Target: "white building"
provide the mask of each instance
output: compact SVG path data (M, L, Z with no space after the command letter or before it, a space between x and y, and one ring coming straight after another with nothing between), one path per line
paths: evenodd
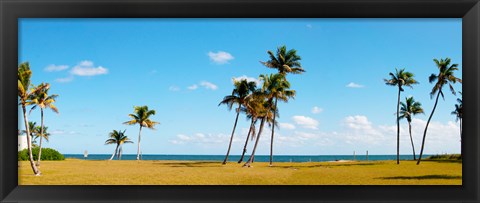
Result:
M28 146L27 142L27 138L26 135L18 135L18 151L20 151L27 148Z

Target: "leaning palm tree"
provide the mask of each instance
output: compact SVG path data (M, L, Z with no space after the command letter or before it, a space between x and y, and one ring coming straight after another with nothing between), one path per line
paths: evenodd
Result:
M256 87L256 83L254 82L249 82L245 79L241 79L243 80L234 80L234 88L231 95L229 95L225 96L223 100L219 103L219 106L223 104L227 105L230 111L233 107L233 105L237 104L238 106L236 109L236 117L235 121L231 135L227 152L224 161L221 163L225 165L228 160L229 154L231 147L233 139L234 134L238 120L242 105L244 105L245 101L245 99L249 94L249 93L254 91Z
M258 108L258 118L260 118L260 125L258 133L256 136L256 140L251 154L249 159L248 160L243 166L244 167L251 167L251 165L250 165L254 160L255 153L259 142L260 136L262 133L264 126L265 122L268 122L271 126L272 128L276 126L278 124L277 123L273 121L273 117L274 113L273 103L267 99L266 100L266 95L261 96L264 93L260 93L259 97L262 101L262 105Z
M34 106L30 109L29 114L34 110L34 109L38 107L40 108L41 116L40 136L39 147L39 152L38 159L36 165L40 167L40 159L42 151L42 141L45 136L43 136L44 122L44 109L49 108L54 112L58 114L59 113L57 107L54 105L55 99L59 96L55 94L49 96L48 92L50 87L49 83L43 84L43 83L39 85L38 84L39 91L35 92L35 93L30 95L29 101L28 104Z
M459 121L460 133L461 138L460 141L460 143L463 137L462 131L462 127L463 109L463 103L462 98L457 98L457 100L458 104L455 104L455 110L451 112L451 114L456 116L456 121ZM461 96L461 94L463 93L459 92Z
M260 78L263 82L262 91L265 95L268 101L274 102L272 107L274 111L273 112L273 123L275 123L277 108L278 99L285 102L288 102L289 98L294 98L296 93L295 90L290 90L290 83L280 74L272 74L268 75L260 75ZM270 157L270 161L269 165L272 166L273 158L273 150L274 132L276 128L272 127L271 136Z
M277 51L275 55L271 50L267 51L267 52L269 56L269 60L265 62L259 62L269 68L277 69L279 73L285 76L287 73L298 74L305 72L306 71L302 68L300 63L301 57L297 55L296 51L297 50L293 49L287 51L287 49L285 45L282 46L277 48Z
M116 147L114 152L109 160L111 160L113 159L115 155L117 155L117 159L120 159L121 155L121 149L124 143L133 143L125 134L126 129L123 132L121 131L114 130L108 134L110 138L106 140L105 144L116 144Z
M424 111L422 107L420 102L416 102L413 97L410 97L406 98L406 103L401 102L400 117L400 119L406 119L408 123L409 128L409 132L413 153L413 159L416 160L415 149L412 136L411 127L412 116L417 114L424 113Z
M39 87L29 90L29 86L31 85L31 80L32 72L28 62L24 62L19 65L17 75L18 73L18 95L20 100L19 105L22 107L23 115L27 138L27 145L29 157L30 164L32 168L33 172L36 176L41 175L40 170L36 166L33 159L32 148L32 144L31 133L28 124L28 120L26 108L30 95L34 94L42 89L43 87L37 88Z
M390 72L389 75L390 75L390 79L384 79L386 85L392 86L396 86L398 87L397 108L397 114L396 112L397 117L396 122L397 120L397 164L399 164L400 156L399 158L400 151L399 153L400 147L399 149L400 141L400 125L399 121L400 121L399 115L400 107L400 95L403 90L404 92L403 86L412 87L413 84L417 84L418 82L413 78L415 74L406 71L403 69L400 70L400 72L397 68L395 73Z
M416 165L420 164L423 153L425 141L426 136L429 124L437 106L440 94L444 99L444 96L442 88L448 84L451 91L453 95L457 95L452 85L458 82L462 83L462 80L454 76L454 71L458 70L458 64L454 64L450 65L451 59L448 58L444 59L439 59L441 60L433 59L439 71L438 75L432 74L429 78L430 83L436 82L430 93L431 99L436 94L437 94L434 106L426 124L423 136L420 154Z
M262 107L264 98L259 96L259 94L253 93L250 94L250 95L246 97L245 102L245 110L244 110L247 114L247 119L250 119L251 121L250 127L245 142L241 157L238 162L239 164L243 161L245 153L247 152L247 147L250 136L251 134L251 140L255 139L256 130L255 126L258 120L260 114L260 110Z
M150 120L150 116L155 115L155 110L150 110L149 111L148 106L134 106L134 114L129 114L128 116L132 118L132 120L124 122L124 124L130 125L134 125L138 124L140 129L139 128L138 144L137 142L138 147L137 152L137 160L140 160L140 148L141 132L143 127L149 128L150 129L154 129L155 124L159 124L161 123Z

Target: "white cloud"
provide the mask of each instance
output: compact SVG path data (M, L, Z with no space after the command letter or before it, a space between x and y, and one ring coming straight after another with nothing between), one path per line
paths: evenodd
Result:
M306 27L310 29L314 27L310 24L307 24Z
M194 84L192 85L187 87L187 89L192 90L194 90L198 88L198 85Z
M76 132L74 131L68 131L57 129L55 130L54 130L50 132L48 132L52 135L63 135L72 134L76 134Z
M372 124L368 119L366 116L358 115L354 116L349 116L345 118L344 119L344 124L349 128L356 130L365 130L372 129Z
M84 60L86 61L82 61L74 67L72 69L70 73L73 75L82 76L92 76L96 75L107 74L109 70L101 66L95 67L92 61Z
M219 64L224 64L229 62L229 61L234 59L234 58L230 53L222 51L219 51L215 53L210 51L209 53L208 51L208 55L211 61L212 60L214 63Z
M53 72L65 70L69 68L69 66L67 65L59 65L52 64L48 65L47 67L45 67L44 71L49 72Z
M279 123L280 130L281 129L283 129L292 130L296 128L295 125L288 123Z
M316 120L312 118L304 116L293 116L292 118L296 124L297 124L305 128L312 129L318 129L319 122Z
M54 80L57 82L62 83L71 82L74 78L71 74L70 76L63 78L58 78Z
M249 82L255 82L257 86L258 85L262 82L257 78L249 77L245 75L242 76L237 77L233 77L232 80L232 84L236 79L236 81L243 80L247 80Z
M196 133L192 135L177 134L176 139L174 139L169 141L170 143L175 144L185 144L190 143L202 145L208 144L213 145L223 146L223 144L228 144L230 137L230 135L222 134L223 133L216 134L212 134ZM237 142L242 141L239 139L234 137L233 142Z
M217 85L214 84L207 81L202 81L200 84L200 86L202 86L206 88L207 89L215 90L218 89Z
M169 89L171 91L178 91L181 89L177 86L170 86Z
M323 109L316 106L314 106L311 111L313 114L318 114L324 111L323 110Z
M362 88L365 86L363 85L352 82L350 82L350 83L346 85L346 87L353 88Z

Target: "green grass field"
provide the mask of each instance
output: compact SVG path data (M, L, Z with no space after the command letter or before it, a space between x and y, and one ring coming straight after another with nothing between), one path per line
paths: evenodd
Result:
M64 161L42 161L41 169L42 176L34 176L28 162L21 160L19 170L19 185L462 185L462 164L458 161L425 161L418 165L413 161L401 161L400 166L393 161L349 162L320 162L298 163L274 163L274 167L269 167L267 163L254 162L252 168L244 168L239 164L230 161L226 166L216 162L182 161L99 161L68 159Z

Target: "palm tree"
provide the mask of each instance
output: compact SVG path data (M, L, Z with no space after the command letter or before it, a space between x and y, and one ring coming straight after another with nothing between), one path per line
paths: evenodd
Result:
M38 159L36 165L40 167L40 159L42 151L42 141L45 136L43 136L44 124L44 109L49 108L53 111L58 114L59 113L57 107L53 104L58 96L59 95L53 94L55 95L48 95L48 92L50 87L49 83L43 84L38 85L39 91L35 92L35 93L30 95L30 96L28 104L34 106L30 109L29 114L36 108L39 107L41 112L41 118L40 135L39 150Z
M28 106L28 100L31 94L33 94L40 90L42 87L29 90L29 86L31 85L31 80L32 72L28 62L24 62L19 65L18 70L18 94L20 103L18 104L22 106L23 116L26 132L27 138L27 146L29 155L29 159L33 172L36 176L41 175L40 171L36 166L33 159L32 149L31 134L28 124L28 119L26 109L27 104Z
M111 160L113 159L116 154L118 159L120 160L121 156L121 149L124 143L133 143L125 134L126 129L123 132L121 131L114 130L108 134L110 138L106 140L105 144L116 144L116 147L114 152L109 160ZM118 156L117 154L118 151Z
M413 159L416 160L415 151L412 135L411 130L411 126L412 116L417 114L424 113L424 111L422 107L420 102L416 102L413 97L410 97L406 98L406 103L401 102L400 119L406 119L408 123L409 128L409 132L413 153Z
M131 125L133 125L138 124L140 128L139 131L138 141L137 146L138 144L137 156L136 160L140 160L140 148L141 132L143 127L146 127L150 129L154 129L154 126L161 123L153 121L148 118L153 115L155 115L155 110L150 110L149 111L148 106L134 106L134 114L129 114L128 116L132 118L132 120L124 122L124 124Z
M462 131L462 127L463 109L463 103L462 98L457 98L457 100L458 104L455 104L455 110L451 112L451 114L456 116L456 121L459 121L460 127L460 132L461 138L460 143L463 137ZM460 95L462 95L461 91L460 93L459 91Z
M231 95L229 95L225 96L223 100L219 103L219 106L223 104L227 105L230 111L235 103L239 105L236 109L237 114L236 117L233 129L231 135L229 144L227 152L224 160L221 164L226 164L228 158L232 143L234 134L238 120L242 105L244 105L245 101L245 97L247 97L248 96L250 92L254 91L256 87L256 83L254 82L249 82L245 79L239 80L241 81L234 80L234 88Z
M275 123L277 108L278 99L287 103L289 98L294 98L296 93L295 90L290 90L290 84L285 78L282 74L271 74L269 75L260 75L260 79L264 81L263 83L262 90L266 97L269 102L274 102L273 107L273 123ZM272 127L271 139L270 156L270 166L272 166L273 158L273 144L275 127Z
M429 82L432 83L437 81L432 89L430 95L432 99L435 94L437 94L434 106L426 124L424 132L423 137L420 154L416 165L420 164L421 159L423 154L425 140L429 124L437 106L440 94L444 99L444 95L442 89L444 85L448 84L453 95L457 95L452 85L457 82L462 82L462 80L454 76L454 71L458 70L458 64L454 64L450 65L451 59L447 58L445 59L439 59L441 60L433 59L439 71L438 75L432 74L429 78Z
M36 142L36 140L32 138L39 136L38 135L39 133L39 129L37 125L36 126L36 122L29 121L28 123L30 135L33 140L32 141L32 147L37 147ZM27 131L26 130L22 130L21 132L27 134Z
M397 114L396 112L397 118L397 164L399 164L399 155L400 135L400 126L399 122L400 118L399 119L400 113L399 115L400 105L400 94L403 90L404 92L403 86L412 87L413 84L417 84L418 82L413 78L415 74L406 71L403 69L400 70L400 72L397 68L395 74L391 72L389 73L390 77L390 79L384 79L386 85L395 86L399 87L398 88L397 110Z
M275 55L271 50L267 51L267 52L269 56L269 60L265 62L259 62L269 68L277 69L279 73L285 76L287 73L298 74L305 72L305 71L301 66L301 62L300 64L301 57L297 55L296 51L297 50L293 49L287 51L287 49L285 45L282 46L277 48L277 51Z
M32 143L32 147L38 147L38 145L36 145L37 141L38 138L42 138L46 140L48 143L49 139L50 133L48 133L48 127L44 126L43 128L43 132L40 126L36 126L34 131L32 131L36 133L31 135L34 137ZM41 151L41 141L40 144L38 157L39 161L41 157L40 149ZM41 131L42 131L42 133L40 133ZM37 166L39 166L38 163Z
M251 165L250 165L254 160L255 153L259 142L260 136L262 133L264 126L265 122L267 121L272 128L277 125L277 123L273 121L273 117L274 113L273 103L267 99L266 100L266 95L265 95L261 92L259 93L255 93L259 95L258 96L259 101L261 101L261 105L258 108L258 118L260 118L260 125L258 134L257 134L255 143L251 154L249 159L248 160L243 166L244 167L251 167Z
M255 138L256 130L255 126L258 120L260 112L260 110L263 106L263 97L259 97L257 93L251 93L250 95L246 97L245 102L245 110L244 110L247 114L247 119L251 119L251 124L245 142L243 150L241 157L237 163L241 163L247 150L247 145L251 134L251 138L252 140Z

